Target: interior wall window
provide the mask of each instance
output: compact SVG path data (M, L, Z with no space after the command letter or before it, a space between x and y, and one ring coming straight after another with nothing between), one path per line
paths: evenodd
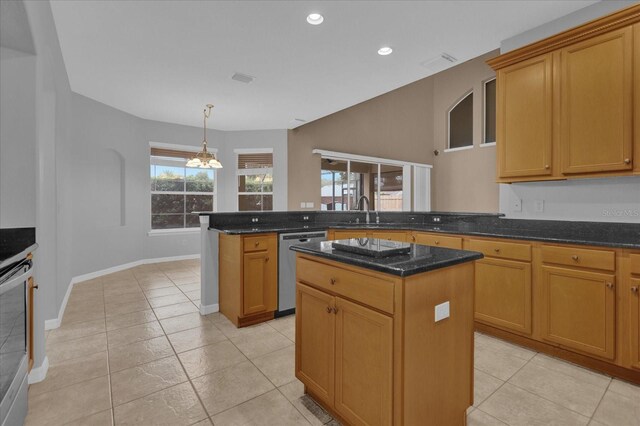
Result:
M375 195L373 199L374 201L375 210L382 211L403 211L403 167L381 165L379 188L377 173L374 180Z
M450 108L448 112L448 149L451 150L473 147L473 92L471 91Z
M255 152L251 153L238 153L237 173L238 177L238 211L269 211L273 210L273 152Z
M350 162L323 158L321 165L321 210L349 210L355 208L355 204L359 198L364 192L365 178L365 174L360 171L350 171Z
M198 215L191 213L201 211L216 211L216 178L214 169L205 169L189 168L184 165L193 154L192 152L157 148L151 148L150 162L151 206L151 230L195 228L200 226Z
M496 143L496 79L494 78L485 82L484 83L484 125L483 144Z

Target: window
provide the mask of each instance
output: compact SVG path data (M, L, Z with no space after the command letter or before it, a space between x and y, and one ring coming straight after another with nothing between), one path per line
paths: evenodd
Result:
M208 169L186 168L186 161L194 154L190 152L151 147L150 163L151 203L151 230L195 228L200 226L198 215L192 214L192 212L203 211L215 211L216 191L216 178L214 169Z
M494 78L484 83L484 127L483 144L491 144L496 142L496 79Z
M448 113L448 150L454 150L468 148L473 146L473 92L469 92L455 104L451 108Z
M357 202L363 194L370 200L370 209L378 211L408 211L412 209L419 211L428 211L430 207L430 165L351 154L314 149L312 153L321 155L321 185L320 189L321 201L321 210L353 210L358 208Z
M273 210L273 152L240 152L237 149L238 157L237 173L238 177L238 211L269 211Z

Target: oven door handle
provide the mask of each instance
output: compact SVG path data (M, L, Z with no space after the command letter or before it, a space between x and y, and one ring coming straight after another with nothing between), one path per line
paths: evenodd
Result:
M0 286L0 295L22 284L30 278L33 274L33 269L29 268L26 272L20 274L13 277L9 280L1 285Z

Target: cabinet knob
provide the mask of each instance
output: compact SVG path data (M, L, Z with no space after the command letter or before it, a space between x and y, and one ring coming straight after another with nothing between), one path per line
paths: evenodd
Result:
M415 241L416 239L416 237L412 235L411 239L413 240L411 241Z
M332 312L332 308L329 306L327 306L326 309L327 313L331 313Z
M546 169L550 169L550 164L549 166L548 164L543 167Z
M335 285L335 284L337 280L334 278L330 278L330 283L331 285Z
M256 248L257 247L258 247L260 243L258 242L260 241L257 241L254 243Z
M40 288L39 287L39 285L35 285L31 288L36 289Z
M265 260L265 262L268 262L270 258L268 257L266 257Z
M637 286L633 286L632 288L631 286L631 291L637 295L639 292L639 287Z
M579 260L579 256L577 255L572 255L572 257L571 257L574 261L578 262Z
M440 241L439 243L439 240L435 240L434 243L437 245L439 245Z
M625 164L630 164L631 162L630 158L625 158L624 161Z
M610 282L607 282L606 285L607 288L612 289L614 288L614 284Z
M500 248L494 248L494 250L496 253L500 253Z
M336 314L338 313L338 309L337 307L333 307L333 313Z

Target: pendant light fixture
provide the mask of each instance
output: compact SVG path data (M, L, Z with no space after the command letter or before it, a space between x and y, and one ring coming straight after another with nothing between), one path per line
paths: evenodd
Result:
M212 168L223 168L222 164L218 161L214 153L207 152L207 120L210 116L213 105L211 104L207 104L204 110L204 138L202 143L203 147L201 152L198 153L186 163L187 167L201 168L205 169Z

